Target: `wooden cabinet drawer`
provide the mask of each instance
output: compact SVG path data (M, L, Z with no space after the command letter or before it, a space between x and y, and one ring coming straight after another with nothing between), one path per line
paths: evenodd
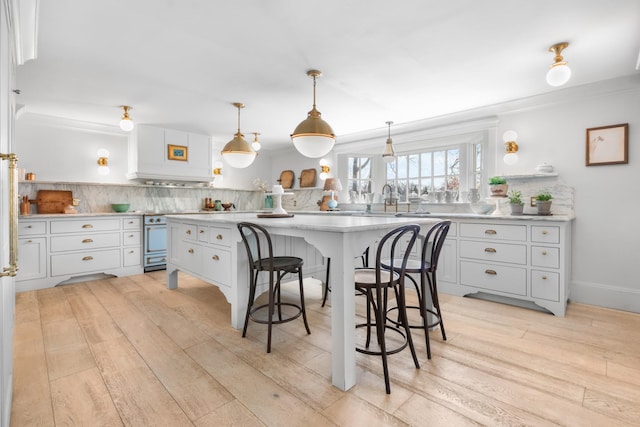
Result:
M531 297L554 301L560 301L559 293L560 289L559 285L560 281L559 273L535 270L531 270Z
M215 227L209 227L209 243L230 247L231 243L231 228Z
M498 240L521 241L527 241L527 226L525 225L488 224L474 223L460 223L460 237L482 238L486 238Z
M88 250L120 246L120 233L90 233L86 234L82 234L65 236L51 236L50 247L51 252L83 250L84 249Z
M18 232L19 236L35 235L44 234L46 233L46 221L35 221L33 222L19 222L18 228Z
M470 286L512 294L526 296L527 292L527 274L525 268L512 267L501 265L482 263L478 263L466 261L460 261L460 281L462 285Z
M51 221L51 234L64 233L82 232L89 231L103 231L120 230L120 219L92 219L87 218L79 220L61 220Z
M141 244L141 232L139 231L128 231L123 233L123 246L140 246Z
M559 268L560 264L560 249L555 247L550 247L532 246L531 249L531 266L554 268Z
M217 248L205 247L204 246L202 254L203 255L202 260L207 277L211 279L215 283L219 285L231 286L231 255L230 251Z
M198 271L198 266L200 265L201 259L202 247L194 242L190 240L185 239L180 241L178 245L178 253L177 255L181 266L188 270L194 271Z
M78 275L82 273L99 272L106 270L120 267L120 255L121 252L119 248L116 249L68 254L51 255L51 276L71 275L69 274Z
M123 249L123 266L128 267L132 266L141 265L141 247L129 247Z
M198 227L194 224L181 224L181 237L188 240L195 241L197 240L197 233Z
M550 243L560 243L560 232L559 227L553 226L531 226L531 242Z
M125 218L121 221L123 221L123 229L126 230L141 230L142 225L142 221L140 217L136 217L138 218Z
M484 241L469 241L465 240L460 242L460 257L476 259L486 261L504 262L518 264L527 264L527 248L525 245L509 244Z

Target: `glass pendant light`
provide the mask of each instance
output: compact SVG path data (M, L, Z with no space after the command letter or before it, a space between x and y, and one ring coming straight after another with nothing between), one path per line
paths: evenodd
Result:
M391 136L390 135L390 127L393 123L393 121L387 121L386 123L388 126L388 138L386 142L384 151L382 155L383 159L386 163L390 163L394 161L395 157L394 149L393 149Z
M299 124L291 135L292 140L297 151L306 157L315 158L322 157L331 151L335 142L335 135L330 125L321 118L321 114L316 108L316 78L320 76L321 72L317 70L308 70L307 75L313 78L313 105L312 110L308 112L308 117Z
M231 167L238 168L245 168L252 164L255 159L257 153L252 149L250 144L245 140L243 135L240 130L240 110L246 106L241 103L232 103L238 110L238 130L233 139L225 145L221 152L223 158Z
M562 50L569 46L568 42L556 43L548 49L555 54L554 61L547 73L546 80L548 84L555 87L564 85L571 78L571 71L566 62L561 54Z
M129 115L129 111L133 108L129 106L121 106L121 107L124 111L123 117L122 118L119 124L120 128L124 131L129 132L134 129L134 124L130 116Z
M253 132L254 136L254 139L251 145L251 146L255 152L259 151L261 148L261 144L258 139L258 135L260 135L261 134L257 132Z

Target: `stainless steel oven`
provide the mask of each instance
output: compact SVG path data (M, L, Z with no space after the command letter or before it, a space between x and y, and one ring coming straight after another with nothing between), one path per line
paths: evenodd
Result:
M143 266L145 272L157 270L161 270L166 268L167 245L167 232L166 219L163 214L146 214L144 217L144 222L143 241L144 245Z

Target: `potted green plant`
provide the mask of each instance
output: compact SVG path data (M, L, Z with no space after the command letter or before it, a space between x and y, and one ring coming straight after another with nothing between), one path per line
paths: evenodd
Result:
M489 184L491 195L494 196L504 197L507 195L508 185L506 179L503 177L498 176L494 176L489 179Z
M550 215L550 209L553 197L548 190L541 190L536 196L536 203L539 216L540 215Z
M517 190L513 190L508 193L509 202L511 210L511 215L522 215L523 213L524 202L522 200L522 195L521 191Z

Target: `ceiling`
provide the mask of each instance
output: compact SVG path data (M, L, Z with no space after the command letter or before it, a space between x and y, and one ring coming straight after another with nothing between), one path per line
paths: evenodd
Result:
M313 87L306 71L315 67L324 73L317 81L317 108L339 137L373 129L386 130L385 122L406 123L558 90L545 84L545 74L554 57L548 46L561 41L571 42L563 54L573 72L567 87L636 74L640 43L640 4L638 0L587 1L581 0L457 0L453 1L431 0L326 0L322 1L276 0L211 1L207 0L112 0L106 1L60 0L39 2L38 57L17 68L19 101L28 112L116 126L122 114L120 105L133 105L131 115L135 122L209 134L218 142L230 141L237 126L237 113L231 102L244 102L241 125L244 135L260 131L263 148L293 147L288 136L311 108Z

